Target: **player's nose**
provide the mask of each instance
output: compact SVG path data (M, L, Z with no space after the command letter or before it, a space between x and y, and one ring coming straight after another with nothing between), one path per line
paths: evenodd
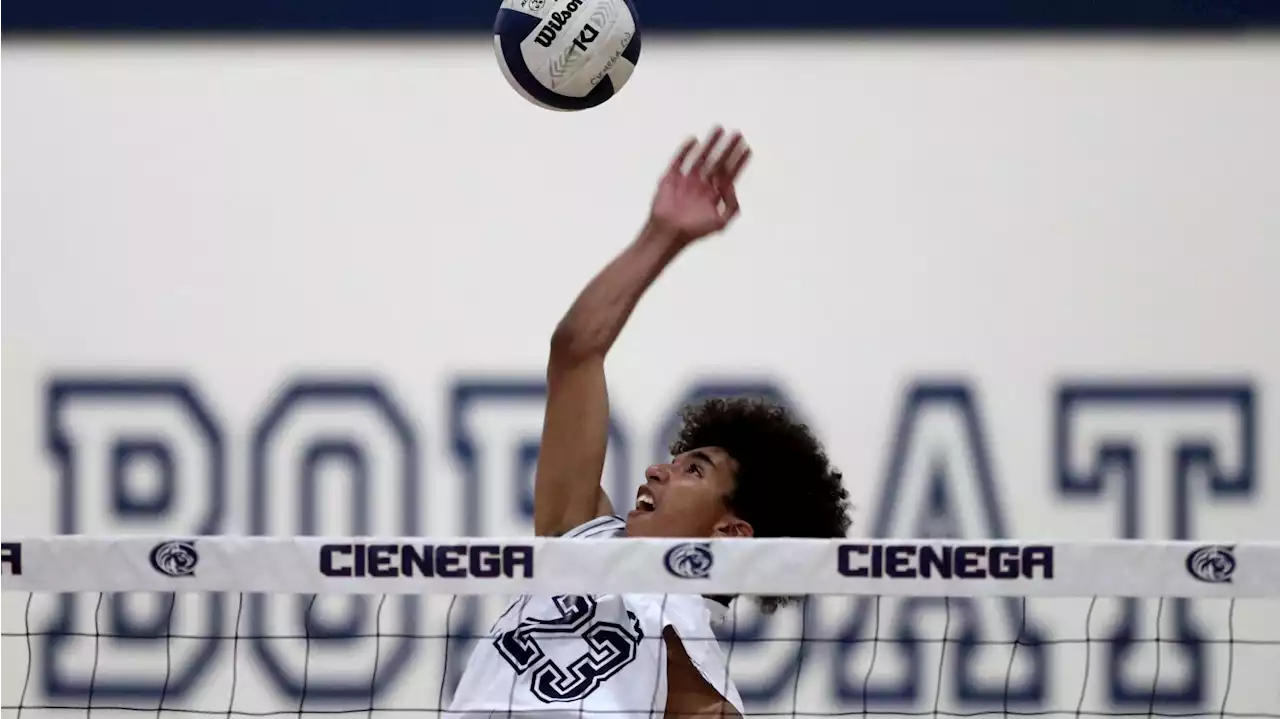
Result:
M670 472L670 465L666 464L658 464L649 466L645 473L646 480L655 482L660 484L665 482L669 478Z

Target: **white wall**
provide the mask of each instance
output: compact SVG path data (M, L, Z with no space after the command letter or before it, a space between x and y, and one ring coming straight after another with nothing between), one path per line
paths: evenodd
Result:
M583 282L628 240L644 214L654 180L682 136L721 121L745 129L756 148L739 225L681 258L646 299L610 360L614 406L631 451L610 487L632 486L652 455L659 424L695 380L776 379L815 422L858 499L857 534L872 533L895 439L906 442L901 497L921 497L934 458L945 468L961 532L989 536L978 485L990 479L1008 536L1083 538L1120 536L1119 490L1092 498L1062 497L1052 443L1060 422L1074 428L1070 471L1086 472L1102 440L1119 436L1142 448L1140 536L1173 537L1173 449L1190 438L1210 442L1226 474L1253 492L1225 497L1192 473L1191 537L1276 540L1278 444L1273 440L1280 353L1276 332L1280 178L1280 46L1274 43L937 41L859 41L647 42L639 70L622 95L598 110L565 116L526 106L496 73L488 43L412 42L151 45L6 42L3 52L5 101L3 327L3 519L5 536L63 531L59 511L74 503L76 532L251 532L251 446L281 388L308 376L373 379L410 423L420 469L415 531L436 535L524 533L509 448L538 429L537 400L466 405L462 417L480 458L473 478L453 446L450 392L465 378L538 380L548 332ZM399 533L401 453L382 419L365 406L305 406L266 441L266 484L284 488L263 511L269 533L297 532L296 457L316 436L353 435L373 459L374 532ZM107 450L117 436L159 436L174 454L179 488L172 511L129 520L109 511ZM45 393L67 378L182 378L215 422L225 462L223 512L209 511L211 441L171 397L73 394L56 404ZM1256 457L1244 457L1244 406L1221 392L1200 403L1161 399L1055 412L1055 398L1083 379L1164 387L1237 382L1253 404ZM1229 703L1235 711L1275 711L1276 647L1238 648ZM801 709L843 709L831 692L836 673L862 679L820 643L805 660ZM1055 646L1046 709L1075 709L1083 680L1083 648ZM424 646L392 692L402 705L433 705L438 649ZM1083 638L1086 603L1032 605L1053 638ZM236 708L275 707L267 676L244 650ZM231 650L223 651L186 702L226 704ZM776 644L735 654L748 684L780 666L787 651ZM25 642L5 637L4 704L13 704L26 667ZM1280 638L1265 608L1235 615L1235 636ZM1225 649L1211 653L1204 711L1216 714L1225 684ZM961 410L975 407L990 472L975 465ZM1091 669L1088 706L1111 710L1100 648ZM923 394L916 414L904 412L912 386L942 379L970 395ZM164 678L164 653L101 663ZM915 534L920 504L899 507L884 533ZM1195 610L1208 635L1227 636L1226 606ZM63 490L49 427L61 432L73 451ZM342 499L329 500L322 531L346 534ZM21 627L22 599L5 595L5 632ZM936 652L914 704L931 710ZM848 607L827 603L819 631L830 634ZM1154 652L1125 661L1149 687ZM1162 653L1161 682L1179 680L1181 657ZM82 644L66 666L88 673L93 646ZM1010 660L1005 649L981 669L1002 681ZM353 657L345 651L316 667L348 672ZM481 506L467 524L467 483L477 484ZM140 465L133 480L144 494L158 481ZM1100 614L1090 626L1095 640L1111 626ZM791 709L789 687L768 706ZM921 433L897 432L904 413ZM346 496L336 473L326 491Z

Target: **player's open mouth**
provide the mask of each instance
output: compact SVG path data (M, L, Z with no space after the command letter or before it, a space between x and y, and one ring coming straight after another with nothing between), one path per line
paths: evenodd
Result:
M638 493L635 508L638 511L651 512L657 507L653 496L646 487L642 487Z

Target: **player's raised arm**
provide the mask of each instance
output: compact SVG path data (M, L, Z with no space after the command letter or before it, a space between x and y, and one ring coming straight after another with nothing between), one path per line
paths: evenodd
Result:
M603 365L605 357L643 293L684 246L723 229L740 211L733 185L751 154L738 133L722 144L724 132L717 127L701 146L692 138L683 145L660 182L647 224L635 241L589 283L556 328L552 338L548 366L548 396L535 484L535 533L540 536L555 536L612 511L600 485L608 437L609 406Z

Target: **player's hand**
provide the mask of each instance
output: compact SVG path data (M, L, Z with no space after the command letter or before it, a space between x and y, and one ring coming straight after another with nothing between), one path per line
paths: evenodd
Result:
M681 148L661 180L651 209L650 224L654 229L669 234L682 243L688 243L723 230L740 211L734 185L749 160L751 152L740 133L734 132L720 148L726 131L716 126L702 144L691 138Z

